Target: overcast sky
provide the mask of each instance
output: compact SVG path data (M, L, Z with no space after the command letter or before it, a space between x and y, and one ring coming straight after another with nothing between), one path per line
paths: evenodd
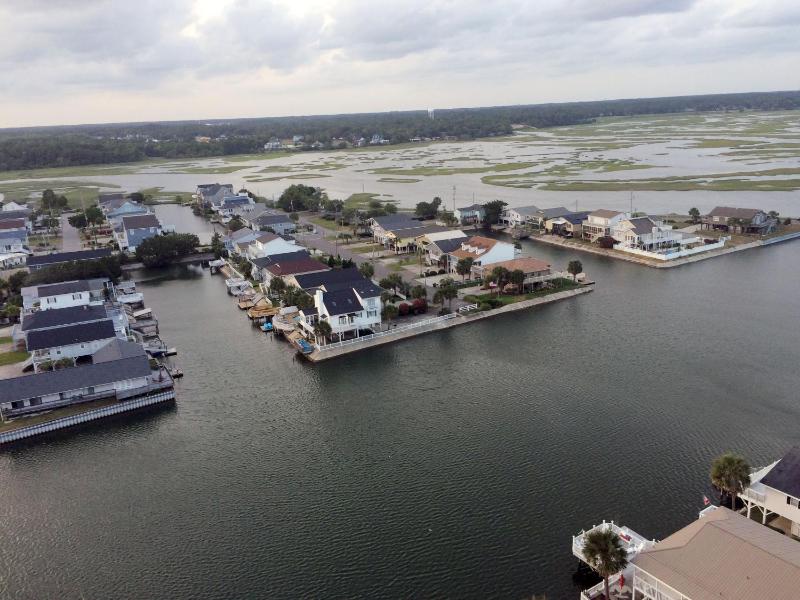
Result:
M244 117L539 103L543 102L800 88L800 0L279 0L0 0L0 127L70 123Z

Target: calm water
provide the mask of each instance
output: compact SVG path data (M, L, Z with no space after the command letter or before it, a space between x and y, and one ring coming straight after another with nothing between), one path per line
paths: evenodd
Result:
M226 294L221 279L190 267L140 285L161 320L162 336L179 349L178 363L185 371L176 408L48 439L0 453L0 596L7 598L341 598L518 598L546 592L549 600L576 598L570 535L604 518L618 519L647 536L662 537L697 517L712 457L726 449L738 449L758 465L773 460L798 440L800 305L800 243L792 242L667 271L658 271L588 255L579 257L598 284L597 292L537 310L483 322L317 366L298 362L285 344L254 330ZM563 267L573 254L536 245L531 252Z
M154 211L160 220L164 225L174 225L178 233L193 233L197 235L201 244L210 244L211 238L216 230L224 234L223 228L193 214L191 208L175 204L163 204L154 206Z

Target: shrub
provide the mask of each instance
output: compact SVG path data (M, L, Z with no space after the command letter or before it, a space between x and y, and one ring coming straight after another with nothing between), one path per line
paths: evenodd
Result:
M491 304L488 302L481 302L478 307L478 310L483 311L489 310L493 308Z
M438 275L442 275L446 274L446 270L444 269L439 269L438 271Z
M418 298L413 301L412 306L412 310L414 314L421 314L427 312L427 301L423 298Z
M598 244L601 248L606 249L612 249L616 242L614 238L610 236L605 236L597 240Z
M398 308L399 315L402 316L406 316L410 313L410 308L409 304L405 303L401 303Z

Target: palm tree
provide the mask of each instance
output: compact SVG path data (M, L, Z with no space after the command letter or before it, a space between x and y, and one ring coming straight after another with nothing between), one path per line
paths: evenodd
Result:
M742 456L729 452L727 452L716 458L712 464L710 475L712 485L720 491L721 495L726 494L730 496L731 502L731 509L735 511L735 505L737 494L744 490L750 483L750 466Z
M314 327L314 331L315 337L320 338L325 338L331 336L332 330L331 325L326 321L318 319Z
M609 583L609 577L625 569L628 563L627 554L618 535L610 529L595 529L584 536L583 555L590 567L602 577L604 582L606 600L610 600Z
M465 258L459 259L456 265L456 273L462 276L462 283L465 279L465 277L471 273L472 268L474 261L470 256Z
M573 281L576 281L577 275L583 271L583 267L581 261L577 260L573 260L568 263L567 271L573 276Z
M520 269L516 269L511 272L509 276L510 282L517 286L518 293L523 294L524 290L525 273Z

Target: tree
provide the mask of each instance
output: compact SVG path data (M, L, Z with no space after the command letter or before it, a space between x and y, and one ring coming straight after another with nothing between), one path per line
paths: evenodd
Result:
M496 284L497 288L498 295L501 295L504 287L509 280L510 273L507 268L503 267L495 267L491 272L488 278L489 283L493 282Z
M211 249L214 254L215 259L221 258L225 252L225 247L221 236L219 232L215 232L211 239Z
M569 274L573 275L573 280L576 281L577 275L583 271L583 267L580 260L572 260L568 263L567 270Z
M462 276L462 282L464 281L467 275L471 274L472 267L475 261L470 257L465 258L459 259L456 265L456 272Z
M290 220L291 220L296 224L299 220L299 216L296 212L292 212L289 216Z
M427 290L425 286L421 285L416 285L410 289L410 294L413 299L421 299L427 297Z
M737 494L744 490L750 483L750 466L742 456L735 454L731 452L727 452L716 458L712 464L710 474L711 484L723 494L730 495L731 509L735 511L735 505Z
M318 319L314 327L314 331L315 337L324 339L327 338L331 335L332 331L331 325L325 320L320 320Z
M375 271L373 263L368 262L364 262L359 265L358 269L360 273L363 277L367 279L371 279L374 275Z
M524 289L525 273L520 269L516 269L511 271L509 275L509 281L515 285L519 293L524 293Z
M403 281L401 275L394 273L380 280L379 285L381 288L388 289L392 289L395 296L397 293L397 289L403 285Z
M383 311L384 317L387 321L391 322L391 320L397 317L399 313L398 307L392 304L388 304L384 306Z
M690 208L688 213L693 223L698 223L700 218L700 210L695 207L691 207L693 208Z
M285 292L287 286L284 280L279 277L273 277L270 282L269 286L269 290L272 295L279 297Z
M228 222L227 226L230 232L235 232L245 227L245 225L242 219L239 215L236 215Z
M487 227L492 225L498 223L503 210L507 203L500 200L494 200L484 204L484 223Z
M430 219L436 217L437 214L442 201L440 197L436 197L430 202L418 202L415 209L415 215L423 219Z
M584 538L583 555L590 567L604 579L605 599L610 600L609 577L623 570L628 564L626 552L618 535L610 529L596 529L586 534Z
M148 268L162 267L167 265L176 259L193 253L199 244L199 238L193 234L180 234L175 233L166 235L157 235L146 239L136 247L136 258Z
M452 300L458 296L458 289L453 278L445 278L440 281L438 290L441 294L442 299L448 300L448 308L452 309Z

